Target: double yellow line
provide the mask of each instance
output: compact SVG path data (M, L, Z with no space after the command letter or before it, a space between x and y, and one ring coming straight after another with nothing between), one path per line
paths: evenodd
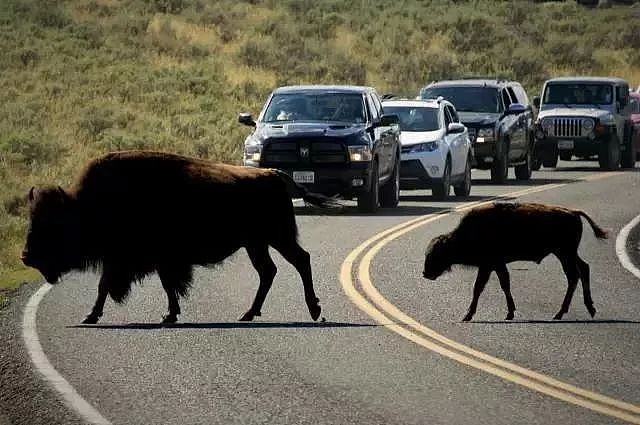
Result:
M388 243L417 228L445 217L455 212L461 212L506 197L517 197L558 188L571 183L560 183L540 186L510 193L484 201L469 203L442 214L431 214L402 223L378 234L364 242L348 255L341 267L340 278L343 290L356 306L386 328L429 350L466 365L555 398L634 424L640 424L640 407L580 388L545 375L489 355L452 340L423 325L401 311L382 296L372 283L370 273L370 265L376 254ZM615 172L591 175L580 181L592 181L620 174Z

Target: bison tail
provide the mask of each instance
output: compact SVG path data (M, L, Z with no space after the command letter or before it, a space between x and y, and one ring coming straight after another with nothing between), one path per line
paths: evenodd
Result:
M595 223L592 218L587 215L584 211L579 210L575 210L575 213L585 218L588 222L592 228L595 236L599 239L606 239L608 236L607 232Z
M296 182L286 173L277 169L276 171L285 184L291 197L303 198L304 202L322 208L342 208L343 206L334 198L317 193L312 192L302 185Z

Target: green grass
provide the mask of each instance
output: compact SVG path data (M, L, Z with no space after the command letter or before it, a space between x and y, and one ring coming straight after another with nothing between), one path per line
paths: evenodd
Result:
M500 75L522 81L532 97L547 77L576 73L614 75L626 78L635 86L640 84L640 32L632 24L640 18L639 8L619 7L603 10L583 8L572 2L539 3L516 1L322 0L219 0L5 0L0 3L0 227L0 285L8 286L34 278L18 263L26 226L25 195L31 185L49 183L68 185L88 158L115 149L146 148L166 150L222 161L238 162L248 129L236 123L238 111L258 112L269 92L278 85L300 83L340 83L373 85L382 93L391 91L413 95L430 80L476 74Z

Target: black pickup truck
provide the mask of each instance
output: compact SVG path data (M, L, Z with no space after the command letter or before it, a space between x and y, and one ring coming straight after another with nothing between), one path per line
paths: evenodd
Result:
M442 97L454 104L461 121L468 129L476 161L475 168L491 170L491 180L495 183L504 183L507 179L509 167L514 166L516 179L527 180L531 177L534 158L533 152L534 144L534 112L525 91L519 83L502 79L476 78L433 82L421 90L419 97L425 99Z
M379 97L373 88L353 86L289 86L276 89L267 100L257 120L248 113L240 113L239 122L256 128L245 140L243 164L249 166L275 168L285 171L297 182L306 186L312 191L329 195L338 195L348 199L357 198L358 208L363 212L375 212L378 207L396 207L399 201L399 170L400 152L398 116L384 114Z

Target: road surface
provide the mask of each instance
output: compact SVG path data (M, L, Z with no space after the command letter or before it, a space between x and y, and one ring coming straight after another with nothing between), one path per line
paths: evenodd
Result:
M311 253L316 290L323 308L324 323L311 323L303 300L302 285L294 269L274 252L279 271L260 318L250 324L235 321L249 306L257 288L257 276L243 250L215 269L197 269L192 296L183 302L179 325L168 327L157 326L167 306L157 277L148 278L121 307L108 300L102 320L97 326L78 326L96 298L96 276L89 274L73 274L43 297L37 308L36 330L45 357L58 374L108 423L117 424L595 424L640 423L640 281L622 267L614 251L617 232L640 213L640 174L636 172L602 173L592 161L560 162L558 169L535 172L531 182L490 186L487 172L475 171L471 199L459 202L432 202L424 191L403 192L400 208L361 216L352 208L341 214L322 215L300 208L298 222L303 246ZM506 303L494 274L483 294L473 323L460 322L470 301L475 270L458 268L434 282L421 278L424 249L431 238L454 228L463 212L452 210L499 195L511 200L515 194L518 200L551 203L583 209L612 234L609 240L597 241L586 222L580 253L591 266L593 296L598 313L593 321L588 315L578 286L569 312L560 323L550 320L559 308L567 285L558 261L550 257L540 264L514 263L510 265L517 320L505 323ZM0 317L4 343L0 350L0 424L87 424L35 370L21 334L25 305L40 285L25 286ZM443 216L410 229L361 245L383 231L428 214ZM498 367L481 356L509 363ZM560 382L569 389L559 389L548 383ZM407 317L415 320L418 327L408 324ZM514 373L511 366L525 370Z

